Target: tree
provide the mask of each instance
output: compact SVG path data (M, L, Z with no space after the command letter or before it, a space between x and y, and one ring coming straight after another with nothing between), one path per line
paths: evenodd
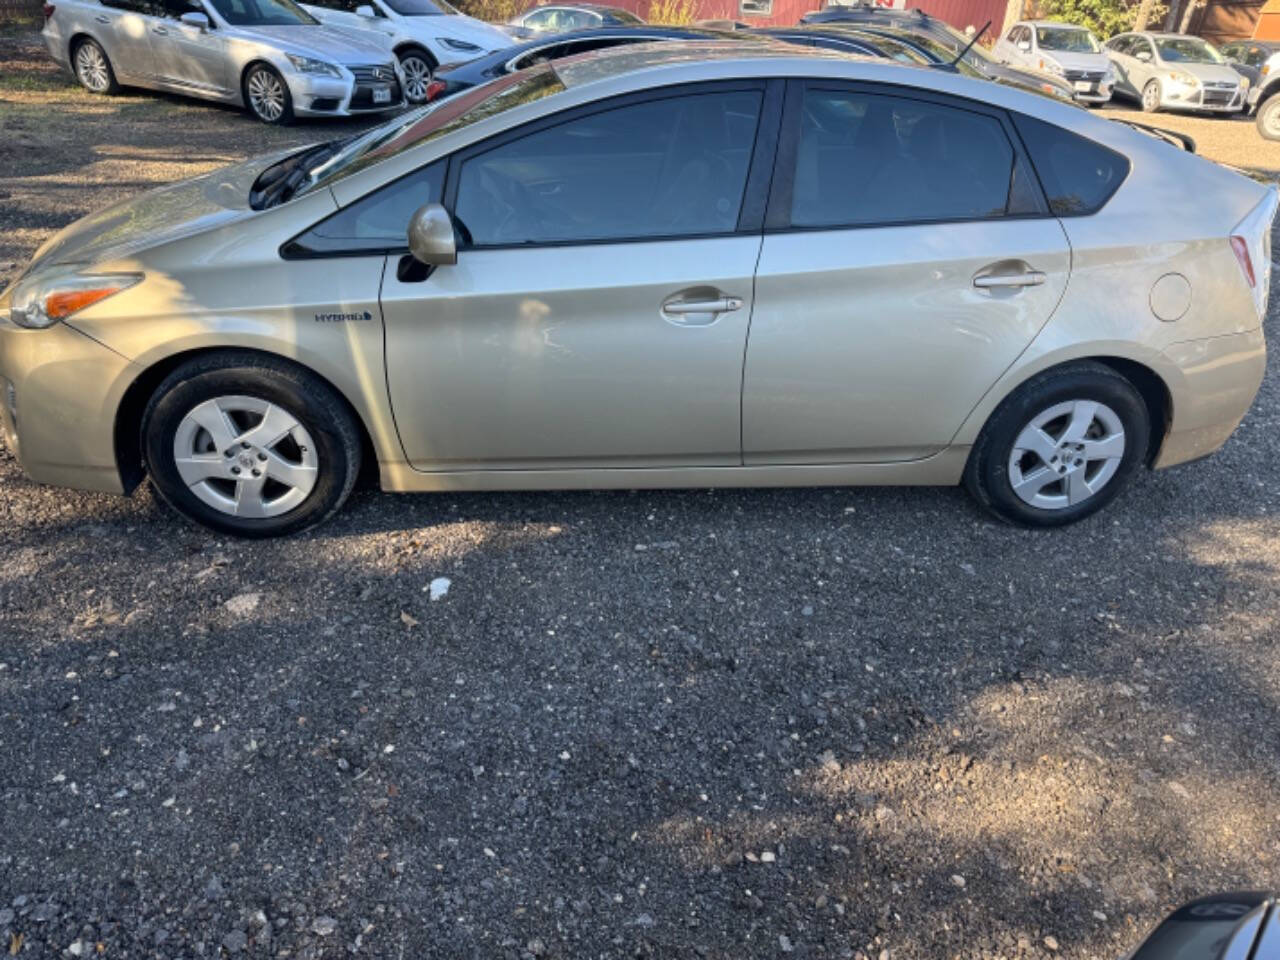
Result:
M1145 24L1159 23L1167 11L1166 4L1156 0L1065 0L1046 0L1041 7L1044 16L1048 19L1086 26L1104 39L1127 30L1138 29L1137 23L1140 12L1145 14Z

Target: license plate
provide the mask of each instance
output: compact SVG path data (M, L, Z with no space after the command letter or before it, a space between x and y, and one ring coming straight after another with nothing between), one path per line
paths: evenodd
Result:
M372 89L372 102L376 104L391 102L391 92L389 87L376 87Z
M1074 89L1081 92L1091 92L1094 86L1090 81L1074 81Z

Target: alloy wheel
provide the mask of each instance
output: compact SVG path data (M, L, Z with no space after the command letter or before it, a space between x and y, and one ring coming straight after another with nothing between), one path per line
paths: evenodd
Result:
M76 52L76 73L78 78L87 89L95 93L105 92L110 85L109 69L104 55L95 43L83 42Z
M1036 415L1018 434L1008 460L1008 477L1014 493L1024 502L1040 509L1059 510L1079 504L1098 494L1115 475L1124 457L1126 445L1125 431L1118 415L1107 405L1096 401L1080 399L1057 403Z
M1264 108L1261 118L1264 133L1269 139L1280 140L1280 101L1270 104Z
M400 60L405 82L405 94L409 101L415 103L423 102L427 95L427 87L432 79L432 72L430 64L422 57L416 54L409 54Z
M281 119L285 111L286 96L282 81L271 71L266 69L258 69L251 74L246 85L251 107L260 118L268 122L273 123Z
M1150 112L1155 112L1159 108L1161 100L1161 94L1159 84L1155 81L1151 81L1143 90L1142 97L1144 109Z
M320 464L311 435L292 414L282 407L254 397L234 395L209 399L192 408L178 424L173 443L174 464L184 483L196 497L219 512L240 518L268 518L278 516L304 503L316 485Z

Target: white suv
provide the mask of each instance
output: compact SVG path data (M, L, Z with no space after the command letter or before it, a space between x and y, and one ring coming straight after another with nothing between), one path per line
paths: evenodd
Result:
M1002 39L997 42L993 52L1001 62L1050 74L1071 83L1078 101L1092 105L1103 104L1110 100L1115 79L1114 69L1094 34L1088 28L1051 21L1024 21L1014 24Z
M406 99L413 104L426 101L428 85L439 66L464 62L511 45L514 41L510 35L484 22L460 13L445 0L312 0L301 5L325 24L377 31L387 36L399 60L404 74Z

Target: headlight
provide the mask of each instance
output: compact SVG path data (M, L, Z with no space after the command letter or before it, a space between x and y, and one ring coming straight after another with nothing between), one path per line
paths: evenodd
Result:
M483 49L480 46L467 42L450 38L437 38L441 44L450 49L461 52L479 52Z
M1241 76L1240 79L1239 84L1241 91L1248 91L1250 84L1250 79L1246 76Z
M1055 62L1050 60L1042 60L1040 62L1041 69L1053 75L1062 76L1064 72L1062 66Z
M20 282L5 295L9 317L16 325L32 329L46 328L57 322L68 318L86 308L133 286L143 279L142 274L111 274L89 275L72 273L47 277L35 276Z
M285 55L295 70L301 73L323 75L341 79L341 73L335 65L319 60L291 54Z
M1172 82L1188 86L1194 86L1198 84L1197 78L1190 74L1177 71L1173 71L1169 74L1169 78Z
M1115 82L1116 76L1113 65L1109 60L1108 62L1104 77L1106 83L1111 84Z

